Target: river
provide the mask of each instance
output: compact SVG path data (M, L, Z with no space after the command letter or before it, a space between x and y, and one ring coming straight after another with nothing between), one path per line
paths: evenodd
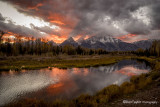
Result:
M12 71L6 72L0 72L0 106L16 101L17 101L23 98L31 98L42 99L48 101L52 101L58 98L65 99L71 99L76 97L83 93L93 94L97 92L99 90L111 84L115 84L119 85L125 81L129 81L130 77L136 75L140 75L140 74L149 72L152 69L146 63L142 61L140 62L136 60L123 60L111 65L95 67L83 68L79 68L63 69L55 68L49 69L49 68L37 70L23 70L19 72Z

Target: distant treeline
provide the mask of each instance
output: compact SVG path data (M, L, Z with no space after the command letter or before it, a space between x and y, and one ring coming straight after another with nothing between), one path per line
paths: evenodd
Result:
M20 40L17 42L12 43L8 42L2 43L0 45L0 55L3 56L10 56L27 55L57 55L61 54L74 55L88 55L99 54L99 55L103 54L107 54L107 51L106 51L102 49L91 49L80 47L82 46L75 47L71 45L60 46L56 46L51 42L42 42L41 39L36 39L35 41L31 40L29 41L23 42Z
M150 48L145 50L141 49L141 48L135 51L118 51L110 52L103 49L94 49L84 48L80 46L75 47L71 45L60 46L56 46L51 42L42 42L41 39L36 39L35 41L31 40L29 41L23 42L20 40L17 42L12 43L8 42L2 43L0 45L0 56L10 56L27 55L46 55L53 56L61 54L74 55L91 55L98 54L96 55L108 54L117 55L117 54L129 55L134 54L140 56L155 56L160 57L160 41L155 41L153 42L151 47Z
M160 57L160 40L156 40L155 42L154 40L150 48L149 49L145 49L145 50L140 48L135 51L119 51L109 52L109 54L116 55L132 55L130 54L141 56L155 56Z
M154 40L150 48L145 50L141 49L137 49L139 50L132 52L135 54L141 56L155 56L160 57L160 40L156 40L155 42Z

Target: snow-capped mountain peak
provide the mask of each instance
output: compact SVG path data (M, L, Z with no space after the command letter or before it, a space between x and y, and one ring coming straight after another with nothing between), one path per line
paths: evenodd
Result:
M62 43L61 42L60 46L68 45L77 46L79 45L86 48L99 49L99 48L104 49L108 51L133 51L138 49L139 48L146 49L150 47L152 43L152 40L148 40L140 41L134 43L130 43L124 42L120 40L109 36L105 36L97 35L98 36L93 36L85 40L82 38L80 38L80 39L76 41L71 37L66 40Z
M87 39L86 41L90 42L91 44L95 44L96 42L100 42L104 44L107 43L116 43L121 42L121 40L114 38L113 38L109 36L94 36L92 37Z

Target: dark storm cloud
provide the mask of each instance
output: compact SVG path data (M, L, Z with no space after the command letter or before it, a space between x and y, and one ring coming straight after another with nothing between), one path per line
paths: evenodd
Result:
M26 26L15 25L14 22L13 22L10 20L8 20L8 23L4 22L5 21L4 18L5 19L0 13L0 19L2 19L4 20L0 21L0 31L11 32L16 33L14 34L18 34L22 36L26 36L27 38L27 36L42 37L42 35L38 32L29 28L25 27Z
M154 30L160 29L160 16L159 12L160 8L160 1L158 0L3 0L3 1L14 4L18 11L27 15L36 16L41 17L43 20L51 22L53 24L57 24L64 29L72 29L71 33L70 31L70 36L75 36L79 34L85 35L90 34L104 34L114 36L114 35L130 33L144 35L151 32ZM150 25L146 25L146 23L141 20L132 17L131 13L136 11L137 10L142 7L148 7L150 10L149 14L151 22L151 24ZM37 28L35 29L45 32L52 32L50 28L48 31L46 27L42 28ZM118 22L123 25L118 29L114 26L113 22ZM110 17L110 19L106 22L105 20L106 16ZM63 24L57 23L53 20L57 20L65 24ZM126 21L124 20L128 20L128 22Z
M92 28L94 25L95 27L97 26L97 30L103 30L99 28L98 28L97 24L100 24L98 23L94 23L97 22L99 20L103 19L106 15L110 17L111 17L111 21L118 21L120 22L124 20L128 20L131 21L124 24L126 24L124 30L125 31L129 33L141 34L145 34L149 32L149 30L153 30L149 28L151 27L146 26L145 23L137 19L135 19L131 16L131 12L133 12L137 10L141 7L148 6L152 5L154 8L156 4L157 6L158 7L160 7L160 5L159 5L155 3L158 3L158 0L86 0L75 0L76 4L79 4L75 7L77 7L77 13L79 12L83 12L81 13L83 17L79 24L74 28L76 29L72 32L72 36L74 33L75 35L79 33L83 30L84 30L84 27L87 27ZM117 31L116 30L112 25L112 24L107 23L105 27L113 27L113 32ZM87 15L89 13L94 15L94 18L90 19ZM106 33L110 32L110 30L104 29L104 31L102 32ZM153 19L151 19L157 22L160 18L156 16L155 18L157 18L157 21ZM158 11L153 10L155 14L158 14ZM91 29L91 31L95 31L95 29ZM103 22L101 23L102 25L103 23ZM156 9L158 10L160 9ZM152 11L152 8L151 9Z
M46 1L44 0L0 0L1 1L8 2L18 5L25 7L23 8L30 7L31 8L32 6L32 8L36 7L39 3L43 3Z
M139 20L135 20L133 19L129 21L127 22L129 23L126 23L124 28L125 30L126 31L132 34L148 34L149 33L151 28L145 24L143 24L145 23Z
M0 21L5 21L5 19L1 14L0 12Z
M157 4L156 2L155 4L150 6L150 8L152 8L151 12L150 13L152 20L152 25L153 29L158 29L156 28L160 29L160 0Z

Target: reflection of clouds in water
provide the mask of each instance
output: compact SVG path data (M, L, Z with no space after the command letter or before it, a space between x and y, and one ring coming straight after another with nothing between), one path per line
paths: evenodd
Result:
M79 90L80 92L93 94L94 92L107 86L111 84L116 84L120 85L122 82L127 81L128 81L130 77L128 76L137 75L138 75L142 73L146 73L146 72L151 69L143 63L137 63L137 61L135 60L123 60L125 61L120 61L120 62L113 65L105 66L95 67L91 67L86 71L88 72L84 77L84 68L75 68L68 70L73 72L72 73L71 79L72 77L73 81L75 81L79 88Z
M116 71L116 73L121 73L125 75L130 76L138 75L143 73L147 73L148 71L149 70L139 69L138 69L132 66L127 66L123 68L121 68L121 69Z
M125 66L133 66L134 68L146 70L150 70L150 66L146 66L148 65L143 61L131 60L124 60L120 61L114 65L118 66L119 69L123 68Z
M53 78L58 78L58 80L67 79L68 79L69 75L68 71L65 69L63 69L53 68L50 73L50 77ZM49 69L48 71L50 71Z
M116 84L119 84L123 82L124 80L128 79L128 76L116 73L108 73L104 72L102 73L93 72L84 77L73 77L75 78L74 80L78 85L81 92L86 93L94 94L95 91L96 93L96 91L105 87L108 85L112 84L116 82L118 83Z
M89 68L71 68L73 69L68 69L68 72L71 72L72 75L76 75L87 76L89 73Z
M27 94L25 93L36 91L45 87L50 84L54 84L56 80L55 78L55 80L51 78L47 78L50 76L43 72L40 72L42 73L36 71L35 72L19 73L21 74L13 75L9 76L9 75L4 77L0 77L0 105L2 105L6 103L8 103L15 99L16 98L20 97L23 94Z
M64 72L67 72L67 76L65 76L65 78L69 78L71 80L75 83L77 87L71 87L65 88L70 91L70 96L75 96L81 93L87 93L94 94L94 92L107 86L107 85L114 84L120 84L125 81L129 80L130 77L127 77L133 75L131 74L138 75L142 73L145 73L149 70L144 70L144 69L148 69L146 65L143 63L140 64L135 61L125 60L126 61L121 61L118 63L113 65L105 66L96 67L84 68L76 68L68 69ZM124 73L122 72L116 73L119 71L124 71ZM65 93L66 92L62 93L65 97ZM139 67L143 69L138 69ZM144 66L145 67L140 67L140 66ZM63 83L65 80L64 78ZM129 61L128 62L128 63L125 62ZM77 93L75 92L76 90L77 92ZM62 88L64 88L63 86ZM136 67L138 68L135 68Z
M133 60L124 60L112 65L96 67L84 68L61 69L56 68L52 68L52 70L47 69L28 71L24 71L20 73L11 72L7 73L1 73L0 78L0 105L11 102L12 100L16 100L16 98L20 95L24 97L26 93L33 92L29 94L27 95L31 97L43 98L46 100L52 100L58 98L73 98L83 93L86 93L93 94L97 91L111 84L116 84L120 85L122 82L130 80L129 79L131 74L138 75L142 73L146 73L146 72L151 69L143 63L137 63L137 61Z

